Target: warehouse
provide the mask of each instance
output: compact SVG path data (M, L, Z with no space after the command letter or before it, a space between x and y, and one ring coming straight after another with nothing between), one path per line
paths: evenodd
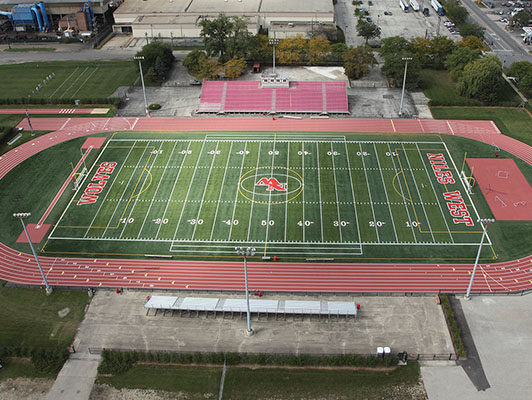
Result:
M126 33L132 33L134 37L160 38L199 38L201 30L199 23L204 19L212 19L223 13L228 16L242 17L248 19L248 29L253 35L267 30L272 37L275 30L277 37L290 37L300 33L308 37L318 29L324 30L334 28L334 10L332 0L297 0L288 2L284 0L167 0L163 1L155 0L125 0L114 13L115 24L114 28L115 32Z

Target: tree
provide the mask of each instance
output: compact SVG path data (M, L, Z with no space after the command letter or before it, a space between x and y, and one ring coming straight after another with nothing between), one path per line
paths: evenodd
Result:
M144 57L142 64L143 71L149 70L151 68L156 68L156 64L158 57L161 61L160 62L159 68L162 73L162 76L166 76L166 75L171 68L175 59L172 53L172 50L170 44L159 42L153 42L149 44L144 46L141 51L140 51L135 55L139 57ZM155 71L156 77L160 74Z
M332 51L332 47L329 41L325 37L320 35L321 36L316 36L309 40L309 61L314 64L321 62L325 62L328 58Z
M298 34L293 38L289 38L280 40L279 44L276 48L278 51L279 62L283 64L297 64L302 62L306 57L308 53L308 41L304 39L302 34Z
M502 84L502 68L500 60L495 56L491 55L472 62L466 65L457 85L457 91L462 95L471 98L475 98L486 104L495 104L498 98L498 94Z
M349 49L345 55L344 60L344 67L345 73L349 79L358 79L368 74L371 66L372 67L376 64L376 60L370 47L366 45L364 46L358 46L358 47Z
M445 68L449 71L450 75L455 79L458 79L461 75L466 65L480 58L483 53L478 49L472 49L468 47L458 47L453 53L448 56L444 64Z
M335 43L332 47L332 56L334 60L339 60L337 61L343 60L345 55L347 52L349 48L345 43Z
M521 61L513 63L508 72L508 76L515 77L521 80L523 79L525 75L526 75L532 71L532 63L528 61Z
M207 59L207 57L206 53L202 50L191 50L193 51L189 52L183 61L183 66L189 70L190 71L199 71L200 67L202 61Z
M451 39L441 36L431 39L431 50L432 66L437 69L443 69L445 60L455 49L456 47L455 43Z
M530 12L526 10L521 10L513 17L513 21L515 21L519 26L523 27L528 26L532 16Z
M216 58L207 58L202 60L200 65L200 69L198 75L198 79L217 79L222 67Z
M249 38L249 46L247 54L249 60L256 61L264 62L270 60L272 56L272 49L269 45L269 40L267 35L256 35Z
M528 98L532 98L532 70L529 70L527 74L522 77L518 87L519 87L520 91Z
M166 79L166 69L161 57L157 56L156 61L154 66L155 72L159 81L162 81Z
M452 22L453 21L457 26L461 25L466 22L467 16L468 18L468 13L467 9L462 6L461 7L457 1L450 1L445 4L445 10L446 14Z
M462 47L467 47L471 49L477 49L482 51L486 51L489 49L482 39L476 36L466 36L463 40L457 43L457 46Z
M380 56L385 58L389 55L392 56L398 53L403 52L409 50L410 44L405 38L398 36L391 37L382 39L382 43L381 47L379 51Z
M203 19L199 24L202 28L200 35L203 39L206 51L208 56L219 56L222 61L225 57L225 54L227 50L227 39L230 35L233 29L233 23L228 17L221 13L217 18L213 20Z
M419 60L414 59L412 54L406 51L386 56L382 71L382 72L392 80L398 86L402 85L404 76L405 62L402 58L409 57L413 59L408 61L408 67L406 85L407 88L411 89L419 87L420 79L419 73L421 69L421 65Z
M241 76L243 72L247 65L246 61L242 58L234 57L228 61L224 65L225 77L231 79L237 78Z
M464 23L459 27L461 36L464 37L471 36L475 36L483 40L484 36L485 28L484 28L479 25L475 23Z
M431 59L430 55L432 50L431 47L431 43L430 39L422 37L417 37L410 40L410 50L415 58L419 61L422 66L426 66L430 63Z
M369 39L372 39L380 36L381 32L380 28L375 24L367 21L361 18L358 21L356 28L357 28L358 35L365 38L366 39L366 43L367 45Z
M242 58L246 57L248 51L250 47L250 43L252 36L248 30L247 25L247 19L236 17L232 17L232 21L233 25L229 37L227 41L227 47L226 58L232 58L237 57Z

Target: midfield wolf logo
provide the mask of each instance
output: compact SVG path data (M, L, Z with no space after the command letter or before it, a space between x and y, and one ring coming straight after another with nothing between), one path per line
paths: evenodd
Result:
M278 179L271 177L273 178L266 179L268 178L261 178L256 184L256 186L268 186L266 190L269 191L275 190L280 191L285 191L288 189L286 188L287 184L285 183L279 183Z

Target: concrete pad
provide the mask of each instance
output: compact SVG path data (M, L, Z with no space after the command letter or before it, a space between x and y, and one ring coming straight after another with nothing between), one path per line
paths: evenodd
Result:
M69 359L64 365L46 398L48 400L70 400L74 399L78 400L89 399L97 372L97 370L100 360L99 356L83 359Z
M90 147L91 146L95 149L99 149L105 142L107 138L105 137L89 137L91 138L87 138L81 147L81 149L86 149Z

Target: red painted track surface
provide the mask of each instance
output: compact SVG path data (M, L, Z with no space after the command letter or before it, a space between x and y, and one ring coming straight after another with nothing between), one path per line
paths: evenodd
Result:
M0 178L25 159L50 146L73 138L103 131L119 130L192 131L258 131L361 132L427 132L450 134L467 137L495 145L516 155L532 165L532 148L501 134L493 123L484 121L435 121L347 119L316 120L226 119L137 119L133 118L73 119L33 119L34 129L52 129L56 131L20 146L0 158ZM465 292L469 281L472 264L340 264L278 263L259 263L249 262L248 267L250 288L271 291L340 292ZM242 290L244 283L241 262L211 262L152 260L65 258L39 257L51 286L123 287L173 289ZM479 266L472 293L486 293L532 290L532 255L518 260ZM42 281L36 263L28 254L19 252L0 243L0 278L15 283L40 285Z
M37 109L28 109L30 116L34 114L89 114L93 112L94 108L39 108ZM0 114L25 114L26 109L18 108L9 109L5 108L0 108Z

